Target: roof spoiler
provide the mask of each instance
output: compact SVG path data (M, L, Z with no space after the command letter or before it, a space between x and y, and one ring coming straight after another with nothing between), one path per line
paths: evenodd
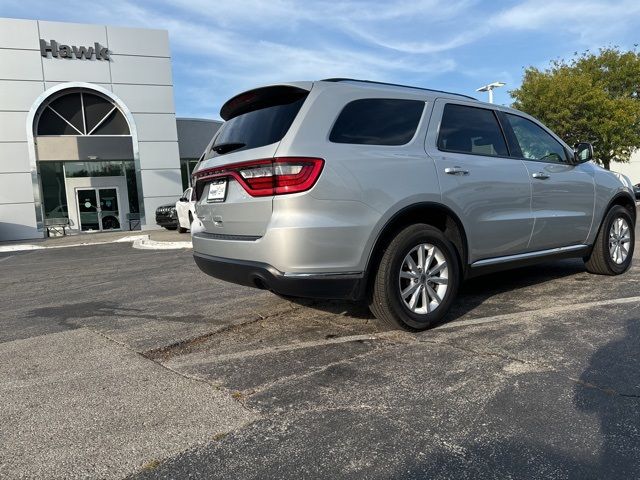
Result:
M241 93L233 97L224 104L220 111L221 118L226 121L248 112L277 105L284 105L292 103L301 99L308 95L309 91L300 87L288 85L275 85L273 86L261 87Z

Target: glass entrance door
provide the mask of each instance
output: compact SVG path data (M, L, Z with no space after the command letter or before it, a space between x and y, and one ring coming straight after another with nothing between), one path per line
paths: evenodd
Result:
M120 230L118 193L117 188L113 187L114 188L102 188L98 189L100 211L101 229L104 230Z
M76 188L76 199L78 207L80 230L85 231L120 230L119 202L118 189L114 187L106 188Z

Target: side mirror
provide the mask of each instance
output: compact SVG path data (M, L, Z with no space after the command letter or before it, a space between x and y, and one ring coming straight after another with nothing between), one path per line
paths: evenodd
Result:
M179 200L181 202L188 202L188 199L185 197L180 197Z
M576 144L574 148L574 157L576 163L584 163L593 159L594 155L594 152L592 144L585 142L581 142Z

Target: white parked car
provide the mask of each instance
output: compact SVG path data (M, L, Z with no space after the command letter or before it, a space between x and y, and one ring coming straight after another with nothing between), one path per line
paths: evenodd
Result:
M175 206L178 218L178 229L180 233L184 233L191 228L191 224L196 216L195 211L195 193L192 188L188 188L183 193L183 194L176 203Z

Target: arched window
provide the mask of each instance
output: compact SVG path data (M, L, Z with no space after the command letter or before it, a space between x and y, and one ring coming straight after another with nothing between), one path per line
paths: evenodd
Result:
M82 89L75 89L71 90L65 90L54 96L41 106L36 124L36 135L43 136L101 136L114 135L123 136L130 135L128 123L122 113L113 101L95 92Z

